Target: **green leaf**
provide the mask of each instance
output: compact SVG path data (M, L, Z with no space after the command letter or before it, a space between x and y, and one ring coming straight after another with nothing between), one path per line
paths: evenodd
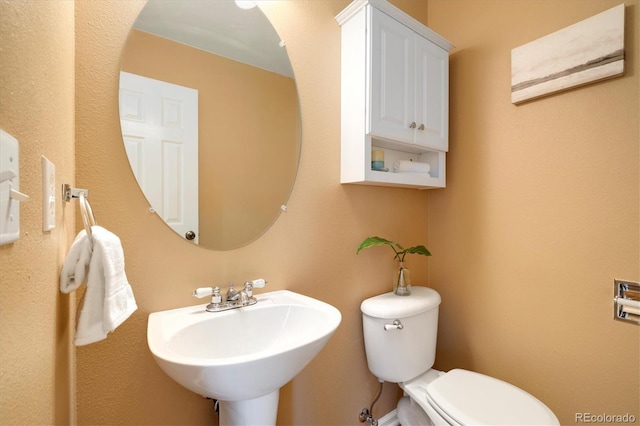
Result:
M404 261L404 258L407 253L411 253L428 256L431 256L431 254L424 245L420 245L412 247L406 249L399 244L380 237L375 236L366 238L360 245L357 250L356 254L358 254L361 250L372 247L384 245L387 245L391 247L395 254L394 258L396 258L401 261Z
M376 246L387 245L391 246L394 251L396 251L393 246L398 244L380 237L375 236L373 237L369 237L364 240L360 245L357 250L356 254L358 254L361 250L372 247Z
M411 247L405 250L403 250L407 253L413 253L426 256L431 256L431 254L428 250L424 245L419 245L417 246Z

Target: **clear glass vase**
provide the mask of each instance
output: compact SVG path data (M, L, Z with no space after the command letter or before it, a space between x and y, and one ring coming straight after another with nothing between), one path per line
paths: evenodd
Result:
M396 267L394 271L393 286L393 290L394 294L401 296L409 296L411 293L411 277L410 270L406 266L405 262L398 261L396 263Z

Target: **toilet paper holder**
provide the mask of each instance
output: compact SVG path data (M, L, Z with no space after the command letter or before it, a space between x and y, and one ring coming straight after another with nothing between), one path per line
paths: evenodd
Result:
M629 322L633 324L640 325L640 283L626 280L622 280L614 279L614 293L613 306L614 310L613 314L614 320Z

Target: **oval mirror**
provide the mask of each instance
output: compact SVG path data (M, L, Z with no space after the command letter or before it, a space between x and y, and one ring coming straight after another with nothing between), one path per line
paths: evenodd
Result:
M138 183L154 212L181 237L208 249L229 250L248 244L264 233L278 217L290 194L297 172L301 139L301 125L296 85L284 43L261 10L253 2L185 0L179 1L149 0L135 22L123 51L121 66L119 102L122 135L129 162ZM254 7L248 9L239 7L242 2Z

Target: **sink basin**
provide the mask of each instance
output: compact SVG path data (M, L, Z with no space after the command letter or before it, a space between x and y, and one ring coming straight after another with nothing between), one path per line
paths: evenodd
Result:
M149 315L147 337L149 347L160 368L174 380L191 391L220 401L220 424L275 424L279 389L297 375L322 349L341 322L341 314L335 307L315 299L287 290L280 290L256 295L258 304L222 312L205 312L205 304L153 313Z

